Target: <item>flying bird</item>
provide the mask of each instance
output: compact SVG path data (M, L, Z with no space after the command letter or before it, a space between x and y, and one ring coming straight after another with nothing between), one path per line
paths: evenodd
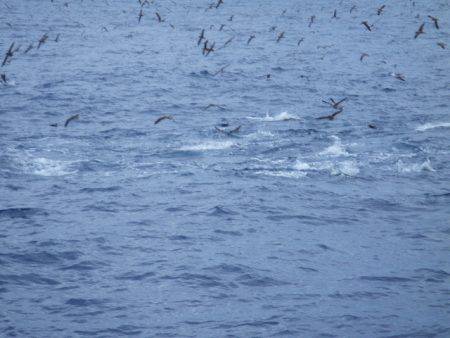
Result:
M368 127L372 129L377 129L376 125L372 124L368 124Z
M310 18L309 24L308 27L311 27L314 22L315 18L315 15L312 15Z
M321 101L331 106L332 108L337 109L342 109L341 104L348 99L347 98L347 97L344 98L339 101L336 101L332 98L331 97L329 101L325 101L323 100Z
M144 15L143 10L144 9L141 9L138 16L138 22L139 24L141 20Z
M77 115L74 115L68 118L65 122L64 127L67 127L70 122L76 120L80 119L79 118L79 114L75 114Z
M439 28L438 19L439 18L434 17L430 15L427 16L434 22L435 28L439 30L440 26Z
M39 49L41 45L42 45L47 41L48 37L48 36L46 33L39 39L37 49Z
M0 73L0 78L3 83L6 84L7 84L8 80L7 82L6 74L2 73L1 75Z
M442 42L438 42L437 45L443 49L446 49L446 45Z
M8 50L5 55L4 59L2 63L2 67L13 57L14 51L13 52L14 45L15 43L13 42L10 46Z
M203 41L205 37L204 35L205 29L202 29L202 30L199 36L198 43L197 45L199 46L202 41L202 39Z
M356 5L354 5L350 8L350 12L349 10L350 14L351 14L353 10L357 9L356 8Z
M369 56L370 55L366 53L362 53L360 57L360 61L362 62L364 58Z
M250 36L247 42L247 45L249 45L251 41L255 38L255 35L254 34Z
M322 116L315 119L320 120L326 119L330 120L330 121L335 119L338 114L342 113L343 109L342 108L330 115Z
M419 35L424 34L424 27L425 23L422 23L418 30L415 33L415 34L414 38L416 39Z
M377 15L380 16L382 14L385 7L385 5L383 5L377 9Z
M366 21L364 21L360 23L366 27L368 31L372 31L372 29L370 29L374 26L372 25L368 25L370 24Z
M284 39L284 31L280 33L279 32L276 42L278 43L283 37Z
M164 22L164 21L158 12L155 13L157 17L159 23Z
M337 10L335 9L333 13L333 14L332 18L336 18L337 20Z
M154 125L155 125L159 123L164 120L173 120L173 117L170 115L164 115L155 120Z
M399 73L391 73L391 77L392 76L401 81L405 81L405 78L403 74Z

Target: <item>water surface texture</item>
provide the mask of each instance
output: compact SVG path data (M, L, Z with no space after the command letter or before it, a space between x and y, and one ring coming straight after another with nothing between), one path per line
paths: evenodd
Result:
M0 86L0 336L5 337L334 337L450 337L450 6L447 0L346 1L322 0L245 1L227 0L217 8L205 0L151 1L142 7L143 15L139 24L140 2L120 0L3 0L0 4L0 63L12 42L20 47L0 70L7 78ZM325 102L342 100L343 111L332 120L315 119L336 111ZM212 51L205 57L197 41L202 29ZM163 115L173 116L155 125L154 120ZM439 30L427 15L439 17ZM79 117L64 127L66 119L78 113ZM45 33L49 38L38 48L38 42ZM413 37L424 22L423 34ZM377 7L386 6L378 16ZM367 21L371 32L360 22Z

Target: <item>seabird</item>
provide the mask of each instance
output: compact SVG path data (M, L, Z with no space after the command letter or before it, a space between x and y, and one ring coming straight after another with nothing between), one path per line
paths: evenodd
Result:
M337 10L335 9L333 13L333 14L332 18L336 18L337 20Z
M255 37L255 36L253 33L249 38L247 42L247 45L249 45L249 44Z
M202 30L199 36L198 43L198 47L202 41L205 37L204 35L205 29L202 29Z
M353 10L357 9L356 8L356 5L354 5L350 8L350 12L349 10L350 14L351 14Z
M241 126L239 126L233 129L228 131L228 130L221 129L216 126L215 129L216 131L229 135L233 135L231 134L236 133L240 131Z
M368 124L368 127L372 129L377 129L376 125L372 124Z
M9 59L13 57L13 52L14 54L13 50L14 46L15 43L13 42L10 46L6 54L5 55L2 65L2 67L7 63Z
M155 12L156 15L159 23L160 23L164 21L158 12Z
M437 45L441 47L443 49L447 48L446 47L446 45L442 42L438 42Z
M167 119L168 120L173 120L173 117L170 115L164 115L155 120L154 125L155 125L161 122L162 121Z
M435 28L439 30L440 26L439 28L438 19L439 18L434 17L430 15L427 16L434 22Z
M33 50L33 44L30 44L24 52L24 54L28 53L32 48Z
M64 127L67 127L70 122L76 120L80 119L79 118L79 114L75 114L77 115L74 115L68 118L65 122Z
M138 23L140 23L142 17L144 16L143 9L141 9L138 16Z
M48 36L46 33L39 39L37 49L39 49L41 45L45 43L47 41L48 37Z
M416 39L420 34L424 34L424 29L423 31L425 23L422 23L418 30L415 33L415 34L414 38Z
M278 43L283 37L284 39L284 31L280 33L279 32L276 42Z
M347 97L344 98L337 102L332 98L331 97L329 102L323 100L321 101L329 105L335 109L342 109L342 107L340 107L343 102L347 100Z
M370 55L366 53L362 53L360 57L360 61L362 62L364 58L369 56Z
M7 84L7 80L6 75L7 74L3 73L1 75L0 73L0 78L3 83L6 84Z
M365 26L367 29L367 30L371 31L372 29L370 28L374 25L368 25L370 24L366 21L364 21L360 23Z
M330 120L334 120L335 118L338 114L342 113L343 109L342 108L332 114L331 115L323 116L316 118L318 120L326 119Z
M382 6L377 9L377 14L379 17L382 13L385 7L384 3Z
M308 27L312 27L311 26L313 23L315 19L315 15L313 15L310 17L310 21Z
M216 9L219 8L220 5L224 3L223 0L218 0L217 4L216 5Z
M399 73L391 73L392 76L399 80L404 81L405 81L405 78L403 74Z

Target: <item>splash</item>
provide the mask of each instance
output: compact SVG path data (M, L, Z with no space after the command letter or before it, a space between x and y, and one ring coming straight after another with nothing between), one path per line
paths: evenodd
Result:
M426 171L433 172L436 170L431 166L431 161L428 159L422 163L405 164L403 161L399 160L398 161L396 165L397 167L397 171L400 173L406 173L419 172Z
M430 129L441 128L450 128L450 122L437 122L435 123L427 123L416 128L416 131L425 131Z
M267 113L265 117L248 117L248 119L256 120L266 122L277 122L282 121L297 120L301 119L297 116L291 114L287 112L283 112L279 114L274 116L271 116L268 114Z
M321 152L320 151L319 155L336 156L348 156L349 154L345 149L344 145L341 142L340 138L336 136L332 136L334 143L330 146L325 149Z
M221 150L230 148L235 145L235 143L231 141L208 141L206 142L201 143L194 145L184 146L179 149L182 151L202 151L217 150Z

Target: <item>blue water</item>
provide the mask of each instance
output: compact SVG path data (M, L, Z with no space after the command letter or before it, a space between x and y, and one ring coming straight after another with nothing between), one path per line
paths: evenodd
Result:
M209 1L156 1L143 7L144 15L138 25L139 2L122 0L82 1L5 0L0 5L0 50L3 57L12 42L23 46L1 70L8 79L0 87L0 337L114 337L135 335L141 337L450 337L450 63L450 6L447 0L388 1L381 16L375 12L382 2L311 0L258 1L226 0L219 8L207 10ZM321 100L346 98L344 109L333 121L315 119L334 111ZM201 29L217 49L205 57L197 41ZM50 38L37 50L37 42L45 32ZM439 16L439 31L427 15ZM414 39L414 34L423 22L425 33ZM65 128L64 121L75 114L80 116ZM155 125L154 121L161 115L174 116ZM374 25L370 33L360 22L365 20ZM392 73L402 73L406 81L395 78ZM24 55L25 48L32 42L35 47ZM286 36L277 43L277 35L284 31ZM361 63L360 53L370 54ZM241 125L239 132L226 133ZM156 10L164 21L157 22ZM308 27L312 14L316 21ZM449 45L443 50L438 41ZM256 37L247 45L250 34Z

